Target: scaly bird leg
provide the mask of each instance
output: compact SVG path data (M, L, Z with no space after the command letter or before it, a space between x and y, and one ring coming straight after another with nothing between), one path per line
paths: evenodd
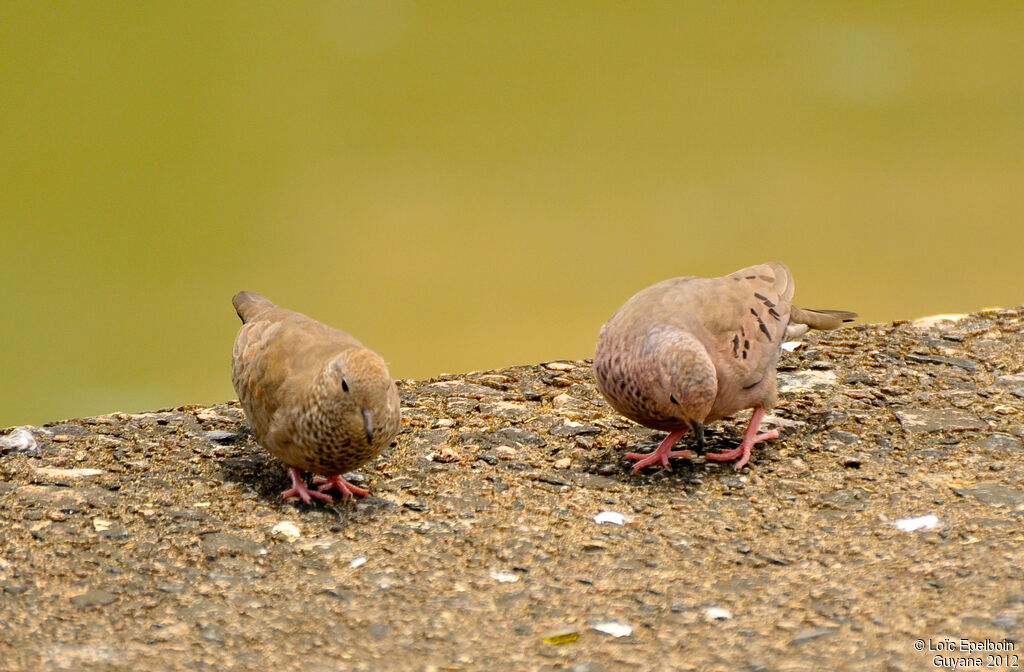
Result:
M292 487L282 492L280 496L284 499L294 496L298 496L302 501L308 505L312 503L312 497L323 500L329 503L333 502L333 498L319 491L308 489L301 477L301 473L297 468L289 467L288 472L292 482Z
M687 458L696 456L694 452L689 450L671 451L672 447L681 437L687 429L681 429L670 433L652 453L627 453L624 457L631 460L639 460L631 467L634 473L646 466L659 462L666 469L671 470L669 459L675 457L682 457Z
M350 483L340 475L334 475L329 477L316 476L313 480L313 485L319 485L319 492L321 493L334 487L341 491L343 499L347 500L356 495L361 496L367 496L370 494L368 490L356 486Z
M757 443L765 440L779 438L778 430L774 429L762 434L757 433L761 422L766 412L765 408L755 408L740 446L732 450L715 453L705 453L705 459L715 461L727 461L739 458L734 466L737 471L747 464L750 458L752 447Z

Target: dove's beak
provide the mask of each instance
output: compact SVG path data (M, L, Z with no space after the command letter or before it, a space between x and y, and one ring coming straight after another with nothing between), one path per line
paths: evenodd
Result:
M372 443L374 430L373 419L374 414L372 410L362 409L362 417L363 415L365 433L368 445Z

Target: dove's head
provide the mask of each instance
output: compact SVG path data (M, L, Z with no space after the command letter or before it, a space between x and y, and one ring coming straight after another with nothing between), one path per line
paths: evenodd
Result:
M670 431L704 422L711 410L717 390L717 377L708 353L699 340L687 332L671 326L659 326L638 337L611 339L600 338L594 361L594 372L600 391L617 410L636 422L655 429Z
M703 344L688 331L674 329L664 334L652 334L652 349L655 353L657 380L652 387L652 401L661 414L683 420L691 426L705 422L712 409L718 390L717 373L711 358Z
M365 348L350 348L337 355L327 363L318 381L318 405L331 426L351 443L357 445L377 445L390 442L398 431L400 406L397 390L384 361L375 353Z

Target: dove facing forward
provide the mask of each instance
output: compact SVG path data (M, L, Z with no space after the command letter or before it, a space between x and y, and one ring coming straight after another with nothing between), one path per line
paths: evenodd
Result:
M256 293L242 291L234 296L233 304L243 323L233 344L232 381L256 439L287 466L293 487L282 492L282 499L297 495L308 505L312 498L334 501L325 491L337 487L344 499L370 493L346 481L342 476L375 456L396 437L401 419L398 391L383 359L346 332L328 326L300 313L285 309ZM321 488L310 490L302 480L301 469L321 475L312 481Z
M625 457L634 460L633 472L656 462L668 468L670 457L694 457L692 450L670 450L686 431L695 432L698 450L703 451L705 424L728 416L744 408L753 408L753 414L741 444L733 450L705 454L706 459L718 461L734 460L737 471L749 461L752 447L758 442L779 437L777 430L757 434L763 416L777 401L776 366L783 340L804 334L808 328L832 329L857 317L854 312L802 309L791 304L794 288L793 275L783 263L767 262L717 278L680 277L662 281L635 294L601 327L593 364L598 389L617 411L644 426L670 432L657 449L648 454L628 453Z

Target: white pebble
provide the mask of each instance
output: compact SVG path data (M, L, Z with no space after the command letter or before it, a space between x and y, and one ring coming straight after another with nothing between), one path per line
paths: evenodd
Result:
M607 511L602 511L595 515L593 519L597 524L608 523L616 525L624 525L626 521L625 515L619 512L606 510Z
M282 521L273 526L271 532L272 536L284 539L289 542L293 542L301 536L300 528L295 524L289 521Z
M360 567L366 563L367 559L365 556L360 556L350 561L350 568L356 568Z
M630 636L632 633L632 626L615 621L603 621L593 624L592 629L617 638Z
M945 322L957 322L967 317L967 314L937 314L916 319L911 324L912 327L919 329L927 329L941 324Z
M705 618L710 621L723 620L727 620L732 618L732 613L728 609L720 607L714 606L705 609L704 614Z
M0 438L0 449L11 450L23 453L33 453L37 445L37 441L28 427L23 426L16 428L9 434Z
M895 521L893 524L899 530L907 532L912 532L923 529L934 529L940 526L940 522L936 515L928 514L913 518L908 518Z
M93 521L94 531L101 532L109 530L113 524L112 521L107 520L98 518L94 518Z
M563 393L556 396L552 399L552 404L555 409L560 409L572 402L573 398L567 393Z
M92 468L73 468L69 469L50 467L41 467L34 470L34 473L39 476L56 479L63 478L73 479L90 477L105 474L103 470Z
M492 570L490 573L490 577L495 580L502 583L511 583L519 581L519 576L514 572L506 570Z
M804 370L783 375L779 374L778 391L790 394L802 393L810 391L827 389L834 386L838 379L834 371L822 370Z
M794 351L803 345L803 343L799 341L788 341L781 344L780 348L789 352L793 352Z

